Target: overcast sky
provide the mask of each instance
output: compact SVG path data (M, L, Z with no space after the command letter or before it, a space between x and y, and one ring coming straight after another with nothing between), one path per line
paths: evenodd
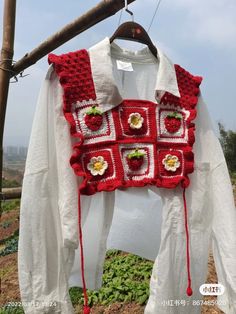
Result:
M154 42L166 53L173 62L179 64L194 74L203 76L204 80L201 86L201 90L210 112L212 119L215 124L219 121L223 123L227 129L236 130L236 103L235 99L236 77L236 0L162 0L160 7L149 34ZM55 1L43 0L39 1L25 0L17 0L17 10L14 59L17 60L35 47L49 36L77 17L84 13L100 1L94 0L81 1L77 0L59 0ZM30 75L10 86L4 141L5 145L28 145L32 122L40 86L48 67L47 59L46 57L24 72ZM55 50L56 53L63 53L83 48L88 48L107 36L111 36L117 27L119 19L119 12L112 17L102 22ZM147 30L158 0L137 0L129 7L134 13L135 21L142 24ZM127 14L123 13L122 22L130 19ZM3 7L3 0L0 3L0 13L2 19ZM1 29L0 39L2 39L2 20ZM127 42L125 47L129 47Z

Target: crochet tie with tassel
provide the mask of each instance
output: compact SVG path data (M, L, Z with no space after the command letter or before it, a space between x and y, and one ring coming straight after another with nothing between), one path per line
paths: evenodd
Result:
M183 190L184 212L185 220L186 243L187 261L187 266L188 282L188 286L186 290L187 295L190 296L191 296L193 292L191 287L191 283L190 266L190 261L189 244L189 238L188 223L188 219L187 206L185 192L185 187Z
M82 227L81 218L81 207L80 190L78 193L78 214L79 232L80 247L81 259L81 271L83 288L84 300L83 314L90 314L90 308L88 305L88 298L86 290L86 285L84 271L84 262L83 243Z

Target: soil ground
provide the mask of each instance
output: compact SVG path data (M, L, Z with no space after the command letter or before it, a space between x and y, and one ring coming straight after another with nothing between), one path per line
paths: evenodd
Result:
M15 301L20 301L19 287L18 285L17 262L17 253L13 253L0 258L0 274L1 280L0 307L8 302ZM144 306L141 306L135 303L130 303L126 304L120 303L115 303L108 306L93 306L90 314L143 314L144 310ZM12 235L18 228L19 213L19 209L2 214L1 225L0 229L1 239L6 239ZM208 268L208 272L207 283L217 283L217 277L215 269L213 257L211 253L209 255ZM216 307L218 306L211 306L203 305L201 312L203 314L225 314ZM75 313L81 313L81 307L78 305L75 310ZM205 300L216 300L216 297L205 297ZM5 226L9 224L8 228Z

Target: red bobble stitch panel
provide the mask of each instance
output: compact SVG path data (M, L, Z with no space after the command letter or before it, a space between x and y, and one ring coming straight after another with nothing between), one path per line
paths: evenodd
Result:
M49 63L53 63L56 71L60 79L60 82L64 88L66 99L70 104L77 101L92 100L96 99L95 91L92 77L90 61L87 50L79 50L81 51L67 53L60 56L57 56L53 54L49 54L48 59Z

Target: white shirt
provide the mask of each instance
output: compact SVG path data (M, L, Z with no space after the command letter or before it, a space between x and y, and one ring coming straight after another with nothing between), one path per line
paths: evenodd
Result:
M225 293L218 297L220 308L227 314L236 313L236 214L231 185L223 153L218 140L213 130L206 106L200 96L197 106L196 131L196 139L193 149L195 156L195 171L190 176L191 183L186 192L189 220L191 271L193 295L189 298L185 292L187 285L186 258L186 244L183 209L182 188L168 189L152 187L132 188L110 192L101 192L91 196L81 196L85 263L85 276L88 289L100 289L106 249L114 248L130 252L155 261L150 282L150 296L144 314L182 313L190 314L200 313L200 306L193 305L192 301L203 299L198 288L206 281L209 246L212 245L218 280L225 288ZM23 185L20 218L20 230L18 260L21 297L25 305L25 313L56 313L71 314L73 310L68 292L69 286L81 286L80 262L78 244L78 202L77 189L82 179L75 175L69 163L72 152L72 142L68 125L62 112L62 89L55 71L50 67L41 89L33 124L27 159ZM179 92L174 67L171 61L158 49L158 59L154 58L147 48L134 53L120 48L106 39L89 49L92 73L98 102L104 112L121 103L122 99L143 99L154 101L166 91L178 97ZM163 306L163 300L188 300L189 306ZM117 69L116 59L132 63L133 71L123 71ZM38 302L35 306L31 302Z

